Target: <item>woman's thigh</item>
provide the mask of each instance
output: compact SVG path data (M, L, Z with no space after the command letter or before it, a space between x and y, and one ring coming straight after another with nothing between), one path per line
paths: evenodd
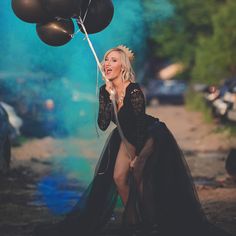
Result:
M117 155L114 172L114 178L122 181L126 181L128 177L130 162L131 161L130 158L134 158L135 154L135 147L130 144L128 144L128 151L127 153L127 149L124 143L125 142L121 142L119 150Z

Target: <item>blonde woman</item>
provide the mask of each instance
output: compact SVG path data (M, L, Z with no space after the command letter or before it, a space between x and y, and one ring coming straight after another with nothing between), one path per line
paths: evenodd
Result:
M84 193L70 214L60 223L49 228L38 230L36 235L63 235L90 236L101 235L103 230L109 230L109 226L106 225L111 216L119 194L124 205L123 220L120 230L116 229L114 233L106 232L110 235L150 236L152 235L171 236L175 235L188 236L227 236L226 232L211 226L207 220L199 202L188 167L178 146L173 136L164 123L155 118L145 114L145 101L142 91L136 82L131 63L133 59L133 53L127 48L123 46L110 49L105 55L102 64L106 79L104 85L100 87L98 123L100 129L105 131L113 121L117 126L112 132L106 143L97 166L93 180Z

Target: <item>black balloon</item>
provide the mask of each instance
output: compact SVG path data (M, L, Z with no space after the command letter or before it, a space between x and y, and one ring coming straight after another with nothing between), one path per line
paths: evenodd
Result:
M87 32L90 34L99 32L106 28L110 23L113 17L114 13L114 8L113 4L111 0L92 0L89 6L89 0L83 0L81 6L80 11L76 13L78 18L80 16L83 20L85 16L84 24ZM80 25L79 23L79 28L80 28L82 32L84 32ZM87 10L87 15L86 13Z
M73 16L79 9L80 8L81 0L42 0L43 5L45 9L46 9L50 16L54 17L69 18Z
M44 10L40 0L12 0L12 8L17 17L21 18L20 19L29 23L37 23L42 22L48 19L48 17L45 10Z
M74 25L72 20L70 19L58 19L60 20L55 20L45 23L37 24L36 27L37 33L41 40L45 43L51 46L60 46L65 44L70 41L74 32Z

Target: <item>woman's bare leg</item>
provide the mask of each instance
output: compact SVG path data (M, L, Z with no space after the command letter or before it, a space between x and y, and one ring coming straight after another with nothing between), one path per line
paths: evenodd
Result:
M121 197L123 204L126 205L128 198L129 193L128 178L129 171L130 165L130 159L126 148L124 143L122 141L118 152L114 170L114 180L117 186L118 192ZM135 148L131 145L130 144L128 148L130 154L132 158L134 158L135 150Z

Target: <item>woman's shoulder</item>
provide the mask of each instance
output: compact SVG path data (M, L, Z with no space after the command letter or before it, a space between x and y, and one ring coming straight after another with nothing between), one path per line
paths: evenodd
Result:
M140 91L140 87L139 83L135 82L131 82L128 86L129 90L131 91L135 89L139 89Z
M131 82L128 86L128 91L131 95L137 92L142 92L141 88L140 87L139 83L135 82Z
M108 93L106 89L106 84L104 84L100 86L99 90L101 94L104 94Z
M104 90L106 86L106 84L102 84L104 85L101 85L99 89L102 90Z
M110 96L107 90L106 89L106 84L102 84L104 85L100 86L99 90L99 94L104 96L109 97Z

